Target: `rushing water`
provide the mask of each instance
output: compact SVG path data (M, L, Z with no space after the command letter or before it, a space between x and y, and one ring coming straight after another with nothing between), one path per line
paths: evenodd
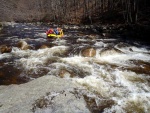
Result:
M10 53L6 53L0 54L0 85L19 84L24 83L37 78L48 74L54 76L61 77L65 79L68 79L76 83L81 85L85 90L77 89L77 92L83 95L91 112L96 113L104 112L105 113L116 112L120 113L125 112L129 113L133 112L138 113L148 113L150 110L150 47L147 45L143 45L138 42L134 41L126 40L121 39L117 34L110 37L104 37L96 31L96 29L89 28L89 26L75 26L71 25L69 26L65 25L61 26L64 30L65 37L58 39L48 39L45 34L46 30L50 27L57 27L57 25L49 26L48 25L24 23L13 23L9 24L7 23L3 28L0 35L0 45L4 44L13 48ZM32 48L27 50L21 50L17 45L20 40L26 41ZM94 52L88 53L86 54L95 54L87 56L82 52L87 50L91 47ZM45 45L49 48L40 49L41 45Z

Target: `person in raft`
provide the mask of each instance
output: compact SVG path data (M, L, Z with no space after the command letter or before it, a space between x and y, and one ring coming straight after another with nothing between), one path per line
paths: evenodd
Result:
M55 31L51 28L45 33L48 34L53 34L54 32Z
M48 34L54 34L59 35L61 30L61 28L57 28L53 29L51 28L45 33Z

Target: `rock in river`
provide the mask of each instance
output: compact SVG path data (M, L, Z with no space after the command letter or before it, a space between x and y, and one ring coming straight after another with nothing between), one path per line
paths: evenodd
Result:
M32 112L41 113L51 113L90 113L86 105L86 103L82 95L80 98L76 98L76 96L70 91L69 90L80 87L78 85L70 81L65 79L59 78L53 76L47 75L34 80L24 84L18 85L0 86L0 113L34 113Z
M81 54L82 52L82 56L87 57L94 57L96 54L96 50L93 48L89 48L82 50Z
M18 43L18 47L23 50L26 50L31 48L32 47L28 45L26 41L19 41Z
M1 45L0 48L0 52L3 53L7 53L11 52L12 48L5 45Z

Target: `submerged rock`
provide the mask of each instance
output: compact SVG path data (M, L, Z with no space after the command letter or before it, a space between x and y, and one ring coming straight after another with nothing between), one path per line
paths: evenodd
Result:
M45 49L49 47L47 45L43 45L39 48L41 49Z
M12 48L5 45L1 45L0 48L0 52L3 53L7 53L11 52Z
M82 56L87 57L94 57L96 54L96 50L93 48L88 48L86 49L85 49L81 51Z
M26 41L19 41L18 43L18 47L23 50L26 50L31 48L32 47L28 45Z
M60 70L59 75L61 78L65 78L68 77L66 78L71 77L71 73L68 71L64 69L63 69L61 70Z
M61 78L66 78L75 76L74 75L74 74L65 69L61 69L63 70L60 70L59 75Z

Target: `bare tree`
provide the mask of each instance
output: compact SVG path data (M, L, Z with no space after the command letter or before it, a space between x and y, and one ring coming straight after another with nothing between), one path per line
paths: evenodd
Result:
M115 11L120 14L122 13L123 16L126 23L130 24L131 23L137 23L139 14L141 15L142 13L142 9L149 7L148 4L150 4L148 0L31 0L1 0L0 3L0 15L1 13L0 20L2 21L6 20L11 21L11 20L18 21L43 21L45 20L57 22L72 22L76 21L80 22L83 19L89 19L91 24L93 21L94 16L101 17L103 17L105 13L110 12L107 14L110 14Z

